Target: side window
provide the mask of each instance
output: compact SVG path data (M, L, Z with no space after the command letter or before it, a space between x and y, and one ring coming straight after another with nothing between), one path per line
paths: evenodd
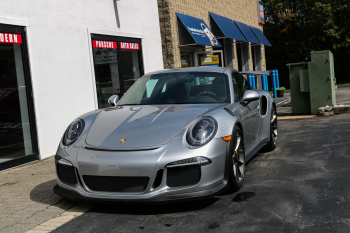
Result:
M234 91L235 101L240 101L243 97L243 95L245 91L245 79L240 74L236 72L232 72L232 78Z
M245 90L244 91L248 90L252 90L252 88L248 81L242 76L241 76L244 80L244 88Z

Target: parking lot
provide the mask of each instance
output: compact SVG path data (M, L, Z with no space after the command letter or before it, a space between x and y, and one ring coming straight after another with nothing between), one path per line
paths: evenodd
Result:
M291 94L289 90L284 93L284 97L281 97L275 98L275 101L278 108L277 107L278 112L277 112L279 116L288 116L292 115L291 98ZM350 85L345 85L341 86L338 86L336 90L336 104L340 105L341 104L349 104L350 102L350 95L349 97L350 89Z
M277 149L270 153L259 153L248 163L246 173L244 186L237 193L225 193L210 200L178 204L154 206L137 205L113 206L98 205L89 211L58 228L55 232L210 232L350 232L350 166L350 159L349 155L350 147L350 114L331 117L316 118L297 121L279 121L279 140Z

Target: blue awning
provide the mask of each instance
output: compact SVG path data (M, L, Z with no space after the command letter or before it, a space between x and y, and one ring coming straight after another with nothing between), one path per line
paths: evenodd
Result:
M232 19L231 19L209 12L210 16L210 22L212 31L217 38L224 37L234 39L238 41L242 41L246 42L247 40L246 39Z
M205 23L203 20L190 16L178 13L176 13L178 18L178 23L179 43L184 46L203 45L221 47L221 45L216 38L209 28Z
M254 44L260 44L260 42L259 40L255 35L248 25L245 24L237 21L235 21L235 23L246 38L248 41Z
M257 28L250 26L251 29L259 40L260 40L262 44L268 46L272 46L261 30Z

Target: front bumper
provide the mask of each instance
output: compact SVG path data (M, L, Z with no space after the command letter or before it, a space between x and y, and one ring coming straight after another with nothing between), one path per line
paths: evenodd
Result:
M175 138L161 148L155 150L139 151L112 152L88 150L83 147L74 147L70 148L60 147L56 154L72 163L76 170L80 181L76 184L68 184L64 182L58 177L58 185L54 187L54 193L72 200L87 202L108 203L145 203L183 201L197 199L210 198L225 190L227 186L227 182L224 177L227 147L227 143L220 139L214 139L205 146L198 148L192 148L184 146L186 143L183 138ZM194 185L175 187L168 187L167 182L167 170L166 165L172 162L199 156L203 156L209 158L213 164L201 167L201 177L198 183ZM84 176L107 176L116 177L125 176L129 177L136 176L149 177L150 181L144 191L135 193L115 192L103 192L90 190L84 182ZM164 169L163 177L160 185L156 188L152 188L158 169Z
M224 183L213 188L209 190L206 190L194 193L171 195L160 196L148 199L108 199L96 198L84 196L74 191L60 187L59 185L55 185L53 189L54 193L58 195L73 201L90 203L105 204L134 204L132 203L139 204L144 203L155 204L168 203L166 204L173 203L182 202L203 200L212 198L220 194L228 189L228 185L225 181Z

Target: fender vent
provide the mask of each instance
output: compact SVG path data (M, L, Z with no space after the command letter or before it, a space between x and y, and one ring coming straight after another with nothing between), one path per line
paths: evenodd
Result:
M263 96L261 97L260 106L261 104L260 109L260 115L262 116L266 115L267 111L267 101L268 103L266 96Z

